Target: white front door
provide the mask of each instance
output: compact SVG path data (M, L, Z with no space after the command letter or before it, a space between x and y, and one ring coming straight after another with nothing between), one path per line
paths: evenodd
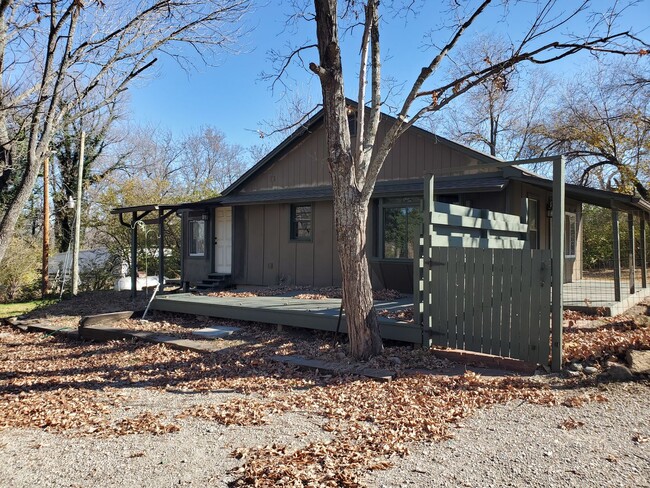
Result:
M216 219L215 240L215 273L231 274L232 244L232 207L217 207L215 214Z

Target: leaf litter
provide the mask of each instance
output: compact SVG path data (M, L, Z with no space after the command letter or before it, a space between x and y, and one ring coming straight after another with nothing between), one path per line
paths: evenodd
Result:
M246 324L246 340L233 341L232 346L211 354L172 350L163 346L124 341L96 344L32 334L19 334L5 327L0 335L0 408L3 412L0 428L36 428L69 435L105 437L136 434L171 435L183 426L177 421L191 417L227 425L266 425L274 415L299 411L325 419L320 428L331 434L326 441L308 441L299 448L278 443L233 449L232 455L243 461L234 474L233 486L362 486L361 478L370 470L387 469L396 458L406 456L413 442L447 440L457 426L477 409L515 400L541 404L578 407L589 401L607 401L603 395L577 395L564 400L545 383L516 377L492 379L469 373L459 377L405 374L406 368L424 365L431 368L448 366L427 351L390 347L386 354L401 358L397 380L382 384L350 376L324 376L296 369L271 360L275 354L299 354L309 357L339 357L343 349L315 333L306 338L285 337L256 324ZM193 405L172 417L149 411L116 420L114 412L125 405L120 390L124 388L149 388L161 391L228 391L248 395L214 405ZM564 347L570 358L586 354L589 346L592 355L621 350L623 342L641 347L649 346L643 325L620 324L620 319L594 329L602 335L590 336L588 331L570 330ZM181 327L173 316L157 316L151 326ZM559 428L572 429L582 424L569 417ZM576 348L571 334L582 334ZM376 358L372 366L381 366L385 358ZM640 435L638 442L647 442Z

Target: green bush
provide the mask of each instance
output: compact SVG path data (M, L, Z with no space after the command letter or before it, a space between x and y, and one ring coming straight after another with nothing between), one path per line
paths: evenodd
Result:
M10 302L20 300L27 300L35 297L40 294L41 249L30 239L22 237L14 237L0 265L0 301Z

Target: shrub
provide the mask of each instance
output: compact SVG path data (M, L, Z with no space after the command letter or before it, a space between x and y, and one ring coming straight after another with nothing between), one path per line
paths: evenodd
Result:
M39 294L39 285L41 262L41 248L32 240L24 237L13 237L3 260L0 264L0 300L7 302L12 301L32 299Z

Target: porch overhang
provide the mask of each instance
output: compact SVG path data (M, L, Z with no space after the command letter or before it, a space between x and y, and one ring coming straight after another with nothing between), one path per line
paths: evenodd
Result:
M639 212L650 213L650 203L639 196L634 196L586 187L573 184L566 184L565 197L571 199L606 208L613 208L633 212ZM508 179L517 181L548 190L552 189L553 182L547 179L523 173L508 175Z
M328 186L296 188L238 193L199 202L203 205L245 205L269 203L284 203L300 201L310 201L333 200L332 186ZM500 176L479 176L468 178L441 178L436 180L435 190L439 194L470 193L485 192L499 192L507 186L508 180ZM381 181L376 184L373 194L374 198L397 196L421 195L424 188L424 181L420 179L397 181Z

